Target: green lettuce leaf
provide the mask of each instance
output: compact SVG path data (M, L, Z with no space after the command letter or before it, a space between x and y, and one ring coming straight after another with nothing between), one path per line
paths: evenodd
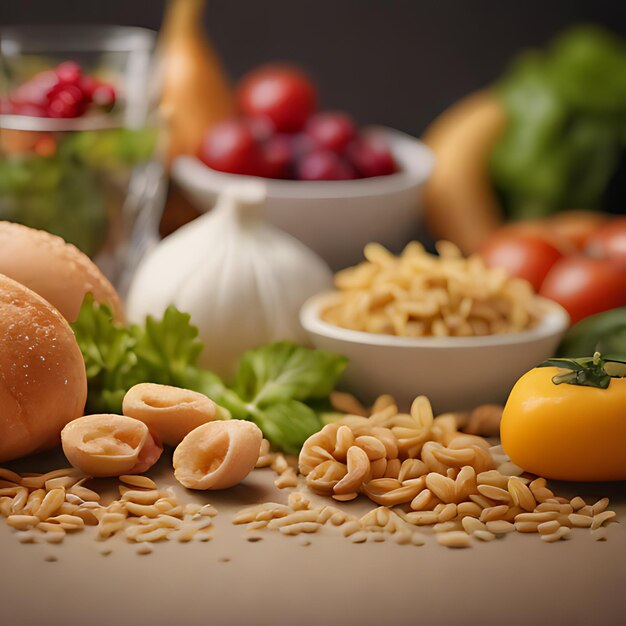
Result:
M109 307L95 303L92 296L87 294L76 321L71 325L84 358L88 383L87 411L92 412L120 412L124 392L133 385L138 361L134 349L136 341L127 328L114 322L112 311Z
M150 316L146 318L145 326L132 325L131 331L136 340L135 349L138 365L141 369L143 377L152 382L176 386L185 386L190 378L195 372L198 359L203 348L203 344L198 337L198 329L190 323L190 314L179 312L174 306L168 306L161 320L157 320Z
M319 417L312 409L302 402L293 399L267 406L262 409L255 409L252 414L252 419L263 432L264 436L269 440L273 447L281 449L289 454L298 454L306 439L321 429L322 423Z
M242 356L233 387L240 397L260 407L287 400L305 400L326 397L335 387L347 364L347 358L325 351L308 349L291 342L282 341L248 351Z

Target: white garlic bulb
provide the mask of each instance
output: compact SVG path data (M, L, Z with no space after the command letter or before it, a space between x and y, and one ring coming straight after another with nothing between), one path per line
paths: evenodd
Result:
M266 223L263 218L265 187L260 181L251 181L227 189L220 197L214 209L165 238L142 262L134 278L127 300L127 314L130 321L143 322L147 314L160 317L170 304L191 315L191 322L199 327L200 338L206 346L200 359L202 365L224 376L231 375L238 359L244 351L274 340L289 339L305 342L306 336L300 325L298 316L300 307L309 296L332 287L332 273L324 261L296 239Z

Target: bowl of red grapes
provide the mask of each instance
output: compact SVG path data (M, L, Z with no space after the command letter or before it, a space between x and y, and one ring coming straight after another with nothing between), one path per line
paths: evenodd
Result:
M377 126L360 128L350 114L344 111L320 108L317 87L307 74L297 67L288 65L267 65L253 70L243 77L235 90L239 117L220 122L206 131L197 155L178 157L172 167L173 178L201 210L210 210L221 190L247 177L263 178L267 188L267 217L272 223L301 240L337 268L359 260L364 243L375 240L394 249L399 247L415 236L420 214L420 190L432 170L433 158L427 147L416 139L393 129Z

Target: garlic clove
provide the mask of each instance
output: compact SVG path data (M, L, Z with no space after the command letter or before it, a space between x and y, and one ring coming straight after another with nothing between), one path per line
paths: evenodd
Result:
M151 383L141 383L131 388L124 397L122 411L124 415L140 420L147 425L151 433L155 435L164 443L173 447L177 446L187 434L199 426L215 419L221 419L224 415L224 410L203 394L190 390L170 386Z
M253 423L242 420L227 420L205 423L189 433L175 450L173 458L175 478L184 486L191 489L212 490L229 488L241 482L254 468L258 459L263 436L260 429Z
M145 471L157 461L162 452L162 445L151 436L148 428L143 422L124 416L109 414L100 414L81 417L67 424L61 433L62 446L66 457L73 466L90 476L99 477L114 476Z

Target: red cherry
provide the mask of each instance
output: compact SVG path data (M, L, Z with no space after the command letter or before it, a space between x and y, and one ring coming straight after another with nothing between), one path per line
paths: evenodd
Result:
M358 173L362 177L367 177L382 176L392 174L398 170L392 154L387 146L379 140L361 137L356 139L347 149L348 158Z
M334 152L327 150L316 150L304 156L299 162L297 166L297 178L301 180L347 180L356 178L355 172L351 165Z
M91 77L83 75L80 79L78 85L87 99L92 100L93 98L93 94L97 87L101 85L98 81Z
M320 148L330 150L339 154L342 153L350 141L354 139L356 132L355 125L351 117L342 112L322 112L313 116L307 123L306 128L306 132L316 146Z
M101 83L96 85L91 94L91 99L96 105L108 110L112 109L116 101L116 92L113 86L103 83Z
M81 78L81 69L77 62L72 61L68 61L58 65L54 71L60 82L77 86Z
M287 135L276 135L265 142L262 147L263 172L263 176L270 178L285 179L290 177L290 165L292 161L293 153L292 143Z
M198 156L208 166L219 171L238 174L253 175L262 175L262 157L260 148L248 124L237 119L220 123L211 128L205 135L199 150Z
M18 106L25 104L34 105L44 107L47 105L49 92L59 84L59 80L55 72L51 71L46 71L38 74L15 89L10 95L10 99L12 103Z
M85 111L88 104L81 89L75 85L71 84L61 84L54 88L49 92L47 111L49 117L56 118L72 118L81 116Z

